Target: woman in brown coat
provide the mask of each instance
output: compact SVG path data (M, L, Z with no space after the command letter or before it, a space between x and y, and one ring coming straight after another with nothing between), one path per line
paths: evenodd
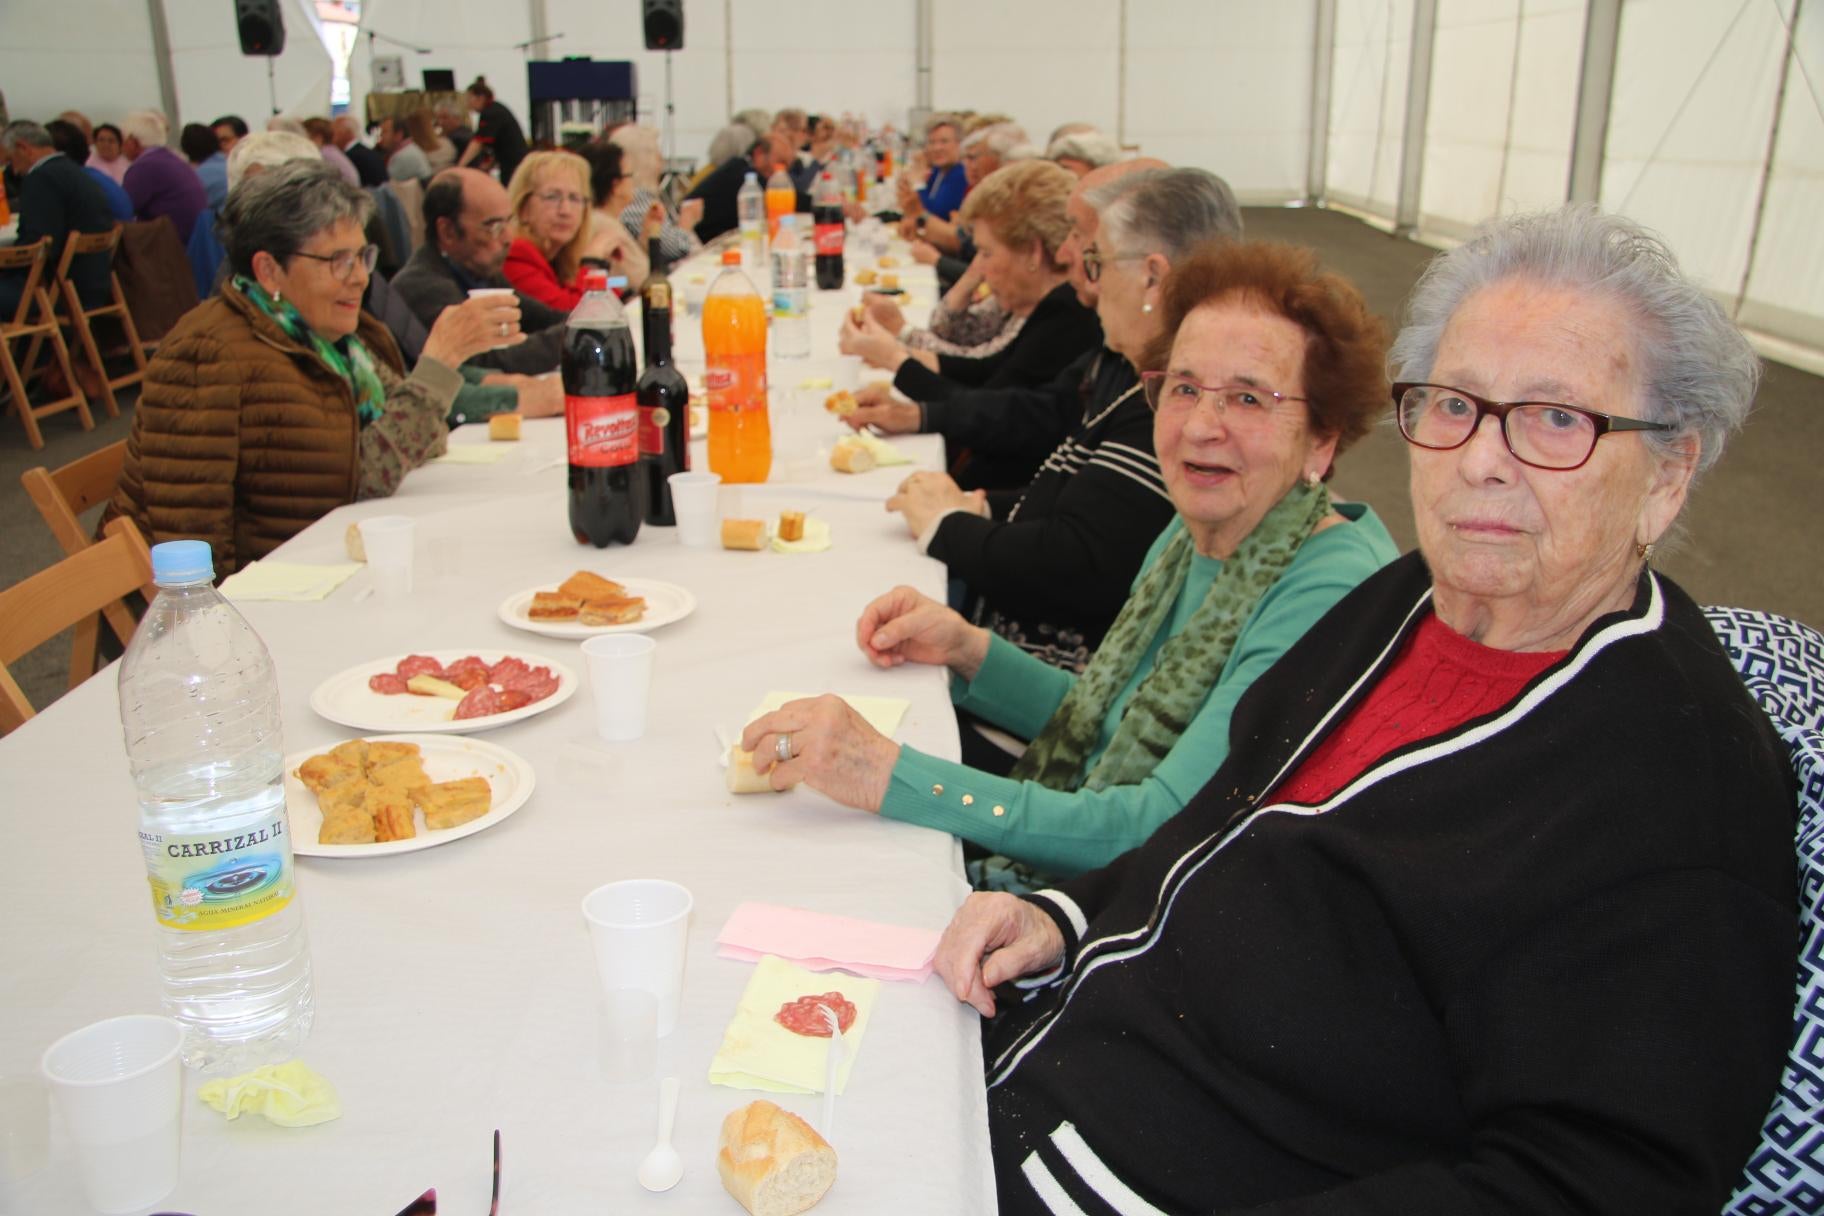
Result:
M220 576L267 554L337 505L391 494L408 471L445 450L447 409L463 381L456 367L489 348L521 342L517 301L509 294L474 298L439 315L409 378L387 329L360 307L376 252L362 232L372 201L320 162L294 162L248 178L230 195L218 224L233 276L218 295L184 315L149 366L112 511L132 518L150 540L201 539L211 543Z

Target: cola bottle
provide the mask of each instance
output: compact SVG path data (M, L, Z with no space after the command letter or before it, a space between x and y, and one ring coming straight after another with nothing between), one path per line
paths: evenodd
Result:
M639 461L637 403L638 362L626 314L607 284L605 272L590 272L589 289L567 321L561 353L561 374L565 394L568 453L569 520L575 540L602 548L612 542L631 543L639 532L645 498L644 469Z
M831 172L826 170L821 175L814 202L815 277L818 290L838 290L844 286L844 193Z
M688 434L689 430L688 384L671 362L671 284L664 272L659 239L648 241L652 272L642 290L642 319L646 366L637 383L639 461L645 475L644 522L657 526L674 526L676 522L669 479L671 474L689 470Z

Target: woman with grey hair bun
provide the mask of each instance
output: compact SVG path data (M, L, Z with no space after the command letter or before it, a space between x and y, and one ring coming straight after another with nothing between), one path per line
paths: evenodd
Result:
M993 1016L999 984L1033 975L987 1036L988 1098L1001 1212L1052 1212L1057 1194L1099 1211L1140 1197L1162 1209L1338 1216L1348 1213L1709 1214L1724 1208L1778 1087L1791 1036L1796 936L1793 781L1784 745L1746 691L1699 608L1648 559L1749 404L1757 377L1748 345L1655 236L1623 218L1569 209L1493 221L1426 271L1391 359L1421 546L1347 595L1249 689L1232 713L1229 758L1185 809L1119 862L1031 896L972 895L941 940L935 964L960 999ZM1168 371L1196 413L1211 392Z
M1113 138L1094 128L1059 135L1053 139L1046 151L1046 157L1061 165L1080 178L1092 170L1115 162L1120 159L1120 149Z
M510 294L475 298L444 311L432 327L417 366L408 378L391 335L360 306L377 251L362 231L373 202L316 157L275 166L242 181L230 195L218 223L232 277L220 292L181 318L150 363L111 512L131 517L153 543L182 537L208 540L221 576L265 555L335 506L391 494L408 471L446 449L445 415L464 380L456 368L485 349L520 343L517 300Z

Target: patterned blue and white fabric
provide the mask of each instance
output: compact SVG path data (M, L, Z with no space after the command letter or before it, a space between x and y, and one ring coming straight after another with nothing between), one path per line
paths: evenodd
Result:
M1751 610L1711 607L1704 612L1751 693L1789 747L1799 786L1795 841L1800 895L1799 949L1793 1041L1785 1071L1758 1144L1723 1216L1783 1216L1824 1212L1824 635L1788 618Z

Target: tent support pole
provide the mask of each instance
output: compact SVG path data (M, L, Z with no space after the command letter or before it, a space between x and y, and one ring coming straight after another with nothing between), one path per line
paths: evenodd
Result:
M1328 143L1333 67L1336 14L1335 0L1316 0L1306 195L1307 203L1323 206L1326 192Z
M1754 269L1777 147L1791 67L1796 53L1795 40L1796 29L1801 18L1804 0L1794 0L1792 15L1786 27L1785 53L1782 57L1779 79L1761 170L1757 183L1756 200L1749 243L1731 315L1738 319L1745 303Z
M1396 207L1394 235L1410 237L1416 233L1418 225L1433 52L1438 0L1416 0L1414 7L1408 86L1405 111L1399 186Z
M1613 87L1622 0L1588 0L1567 193L1567 202L1594 203L1599 201L1607 128Z
M162 107L168 119L169 138L175 138L181 127L170 40L164 4L164 0L146 0Z
M932 68L933 52L933 20L931 0L915 0L915 41L916 49L915 72L915 103L917 111L922 115L929 115L933 105Z

